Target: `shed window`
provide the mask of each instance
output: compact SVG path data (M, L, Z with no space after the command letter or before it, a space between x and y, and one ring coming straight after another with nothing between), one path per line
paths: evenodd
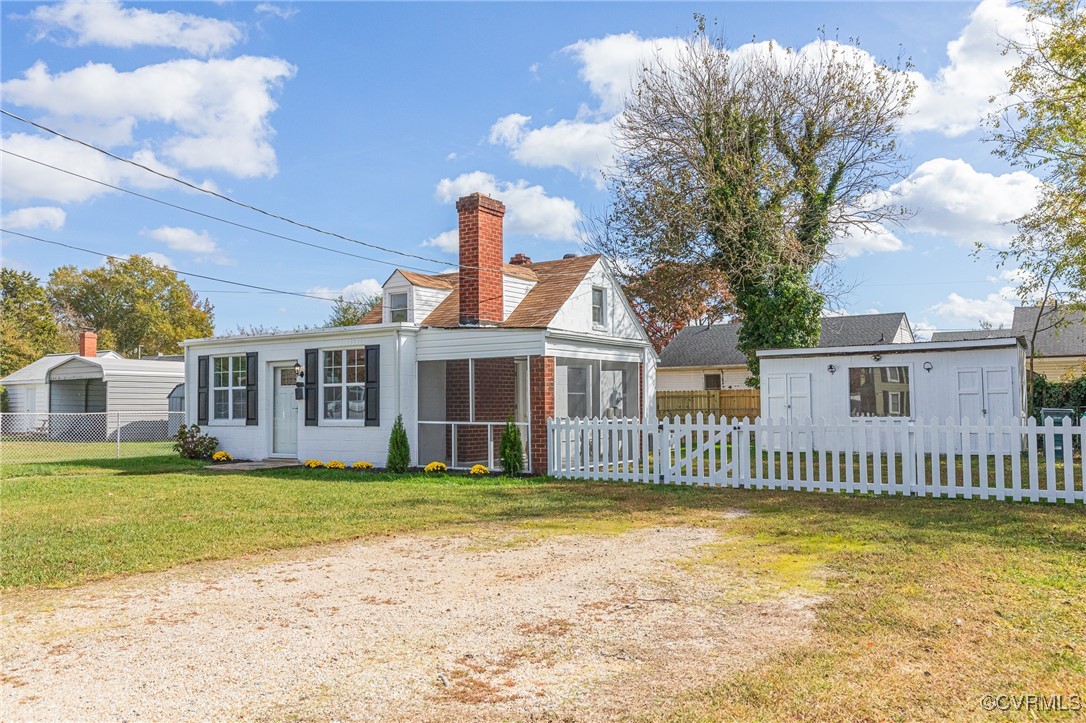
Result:
M721 390L721 374L704 374L704 389L709 390Z
M909 368L902 366L897 367L861 367L849 369L850 417L911 417Z
M366 371L365 348L328 351L323 352L322 384L324 419L333 420L357 420L361 421L365 419L365 391Z
M246 355L214 357L213 392L213 418L219 420L238 419L245 420L247 415L246 382Z
M389 322L409 322L408 303L408 294L405 292L389 293Z

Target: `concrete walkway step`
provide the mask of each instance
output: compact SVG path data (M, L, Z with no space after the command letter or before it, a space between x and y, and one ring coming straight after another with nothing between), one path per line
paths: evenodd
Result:
M298 460L294 459L266 459L255 461L242 461L223 463L215 463L208 465L209 469L222 472L240 472L297 467L301 467L302 463Z

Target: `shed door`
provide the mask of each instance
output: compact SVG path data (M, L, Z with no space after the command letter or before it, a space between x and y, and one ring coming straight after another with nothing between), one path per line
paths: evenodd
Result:
M787 377L783 375L769 375L764 378L767 396L767 403L765 413L766 418L776 421L787 417Z
M775 421L782 420L802 419L811 416L811 408L810 389L811 383L809 374L789 374L785 375L770 375L764 378L767 389L767 418Z
M984 412L981 368L958 368L956 372L957 381L958 419L967 418L972 422L976 422L984 418Z
M985 367L983 371L983 383L985 407L983 411L989 423L993 423L997 420L1007 423L1015 419L1012 390L1012 371L1010 367Z

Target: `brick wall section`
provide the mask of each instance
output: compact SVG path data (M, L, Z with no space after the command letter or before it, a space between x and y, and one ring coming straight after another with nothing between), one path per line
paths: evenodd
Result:
M515 410L516 399L515 362L512 357L475 360L475 419L479 421L504 422ZM446 419L450 421L470 421L470 377L468 360L451 360L446 362ZM487 427L460 427L457 433L457 461L461 466L468 462L486 463L488 458ZM502 428L495 428L493 432L496 466L498 445L502 434ZM446 445L450 455L452 450L451 427L446 432Z
M529 360L531 387L529 391L531 414L531 444L530 457L531 471L536 474L545 474L547 470L548 448L547 420L555 417L555 357L534 356Z
M459 199L456 205L459 217L459 325L494 325L503 322L503 218L506 208L501 202L481 194L476 193Z

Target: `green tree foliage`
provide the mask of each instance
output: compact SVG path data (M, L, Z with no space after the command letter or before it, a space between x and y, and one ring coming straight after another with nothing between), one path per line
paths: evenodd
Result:
M72 351L71 341L65 339L58 328L45 292L38 278L27 272L18 271L4 267L0 273L0 341L0 376L5 376L49 353Z
M376 306L381 298L376 295L350 299L340 296L335 300L333 309L326 323L329 327L352 326L361 324L364 317Z
M92 328L111 335L118 352L131 355L139 348L144 355L180 353L180 341L209 336L213 333L213 307L208 300L202 300L173 270L155 264L147 257L135 255L123 260L109 259L103 267L80 270L73 266L62 266L52 272L46 289L49 300L62 326L69 329Z
M898 219L904 210L885 205L882 189L902 176L902 158L897 148L896 131L912 97L913 85L904 68L876 64L861 50L824 38L801 54L774 46L738 59L702 23L673 59L647 62L615 128L620 154L610 180L613 205L593 244L636 277L665 264L684 264L722 273L743 323L739 346L747 355L752 385L758 384L757 348L810 346L818 341L819 320L825 301L816 278L829 258L829 245L838 235L879 229L880 224Z
M1062 382L1048 380L1044 377L1038 376L1033 383L1030 401L1030 415L1037 417L1040 409L1045 408L1069 408L1080 414L1086 414L1086 376L1082 376L1070 381Z
M411 455L409 442L403 422L402 415L397 415L390 435L386 466L389 471L400 473L407 472L411 463Z
M512 416L510 416L504 429L499 446L499 454L503 473L507 475L519 475L524 471L525 465L524 455L520 432Z

